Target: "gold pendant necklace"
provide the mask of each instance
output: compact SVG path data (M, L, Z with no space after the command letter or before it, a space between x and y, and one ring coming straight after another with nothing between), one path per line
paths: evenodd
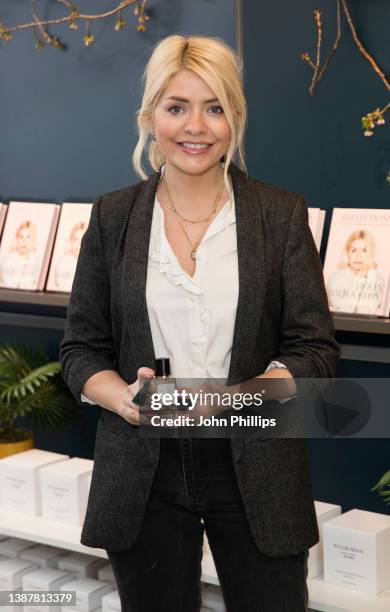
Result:
M190 220L186 219L178 212L174 206L170 195L165 173L164 171L163 179L164 177L167 193L168 201L170 206L172 210L175 214L178 222L186 237L191 246L190 256L192 260L196 261L196 252L199 245L208 227L206 227L199 240L194 244L191 240L184 227L180 219L192 223L200 223L208 221L215 213L218 207L219 202L223 189L224 184L223 180L217 195L214 205L213 209L209 216L202 220Z

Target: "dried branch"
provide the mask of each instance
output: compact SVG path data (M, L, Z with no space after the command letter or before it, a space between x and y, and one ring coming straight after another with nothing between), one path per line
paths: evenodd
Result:
M379 77L382 81L388 91L390 91L390 84L384 73L380 68L377 63L374 59L367 51L361 42L357 34L356 29L353 23L347 3L347 0L341 0L344 12L349 26L352 34L353 39L358 48L360 52L371 65L374 70Z
M366 50L359 37L352 19L348 5L347 0L336 0L337 10L337 31L336 38L331 50L321 69L320 64L322 37L322 28L321 13L318 9L314 11L314 15L317 29L317 46L316 61L311 60L310 53L306 52L300 56L313 69L313 75L309 89L310 95L313 96L316 87L323 77L339 45L341 37L341 7L352 35L353 40L359 51L369 63L371 67L380 79L388 92L390 92L390 83L388 78L370 53ZM378 108L362 117L361 121L364 132L364 136L369 137L373 135L374 128L385 124L384 114L390 109L390 101L382 108ZM386 178L387 181L390 185L390 171Z
M341 11L340 0L337 0L337 32L335 41L329 54L325 61L316 81L316 84L320 82L332 59L338 47L341 37ZM314 89L312 95L314 94Z
M71 12L63 17L54 19L42 20L38 17L36 9L36 0L31 0L31 10L33 21L11 27L7 27L0 21L0 38L5 41L9 41L13 38L12 34L19 30L32 29L38 39L36 46L38 50L42 49L44 45L44 41L53 46L60 49L65 48L59 37L52 36L47 30L47 26L54 25L64 24L68 23L70 28L75 30L78 29L78 22L85 21L87 32L83 39L86 46L90 45L93 42L94 38L90 31L90 22L107 19L115 15L118 15L114 30L118 31L124 28L126 22L121 18L121 12L133 5L134 5L134 13L138 19L137 31L146 31L146 22L149 18L145 13L145 9L147 0L123 0L111 10L102 13L92 14L85 14L80 12L75 4L65 0L57 0L58 3L63 5ZM37 30L39 30L41 37L38 36Z

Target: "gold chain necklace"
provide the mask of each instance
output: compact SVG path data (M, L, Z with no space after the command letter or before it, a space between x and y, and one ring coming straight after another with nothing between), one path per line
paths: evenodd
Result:
M193 223L193 224L206 222L211 219L211 218L216 212L219 202L220 197L223 189L224 184L223 180L220 189L217 194L213 209L209 215L203 219L198 220L194 220L186 219L175 207L172 201L169 190L168 185L166 178L166 174L164 171L163 179L164 177L167 192L168 200L171 207L174 213L184 221L186 222Z
M185 229L179 217L182 217L177 212L173 205L169 192L166 179L164 174L165 184L167 189L167 193L169 204L173 211L177 216L177 220L187 239L191 246L190 256L192 260L196 260L196 252L199 245L201 241L207 230L207 226L205 229L200 238L194 243L193 243ZM222 192L224 184L223 180L215 202L214 208L212 212L203 222L209 220L214 213L216 212ZM188 221L194 223L198 223L202 221Z

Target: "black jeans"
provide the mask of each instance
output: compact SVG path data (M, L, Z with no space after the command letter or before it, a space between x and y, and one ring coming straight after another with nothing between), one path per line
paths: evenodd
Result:
M117 552L107 551L116 580L123 612L199 612L201 605L200 585L203 533L205 528L213 556L227 612L307 612L308 594L306 584L308 551L280 558L269 557L258 550L249 528L234 470L228 438L181 438L177 439L161 438L160 443L160 458L140 533L131 549Z

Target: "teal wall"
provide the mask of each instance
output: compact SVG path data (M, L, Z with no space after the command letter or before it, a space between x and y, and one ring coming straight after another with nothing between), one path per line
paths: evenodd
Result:
M324 58L334 41L336 22L335 0L265 1L243 3L244 77L249 109L249 120L246 144L248 171L254 176L303 195L311 206L319 206L327 211L323 245L325 247L332 207L390 208L390 188L384 179L390 168L390 132L387 126L379 127L371 139L365 138L360 127L360 118L367 113L386 104L390 97L381 82L358 51L344 21L340 46L314 96L309 96L308 89L312 74L311 70L299 57L305 50L315 57L316 31L312 12L317 7L323 12ZM384 472L390 468L390 444L388 439L370 440L310 440L309 445L315 499L342 504L344 511L354 507L385 513L390 511L370 489ZM351 0L349 6L362 40L386 73L390 75L390 3L386 0ZM390 377L390 365L348 361L340 361L337 374L344 377ZM361 334L338 334L339 342L384 345L387 340Z
M135 114L140 102L142 69L155 42L172 33L194 33L220 36L233 46L235 41L234 0L213 0L149 2L151 16L146 33L136 33L134 17L127 17L131 25L118 34L107 24L93 25L97 43L87 49L80 41L80 32L59 28L52 33L63 35L69 45L64 54L47 47L42 54L35 53L31 32L17 33L11 43L0 44L0 200L21 199L51 201L91 201L98 195L137 181L131 166L131 154L136 141ZM342 44L314 98L307 92L311 73L300 57L302 51L314 51L315 33L312 11L317 7L323 10L326 44L331 45L335 30L335 2L327 0L291 2L276 0L272 2L243 0L244 79L249 108L249 123L247 135L247 165L251 175L304 195L312 206L320 206L328 211L325 239L333 206L390 208L390 188L386 186L384 178L390 163L390 142L388 128L379 129L373 140L364 139L360 129L360 116L387 101L386 91L353 46L349 31L344 31ZM383 440L311 440L309 446L315 499L342 504L344 510L356 507L386 513L386 507L370 489L382 473L390 468L390 443ZM387 0L355 0L350 3L363 41L390 74L390 6ZM86 407L78 421L58 435L37 433L36 446L87 457L92 457L95 425L98 415L94 407ZM35 344L45 342L53 359L57 357L61 332L0 326L0 341L9 343L17 337ZM341 361L338 373L341 377L390 376L390 367L383 365ZM4 0L1 9L1 20L9 25L28 19L28 3ZM48 15L64 13L48 0L38 3ZM97 2L85 0L82 8L93 10ZM101 7L112 7L112 1L105 0ZM372 341L362 336L356 340L362 343Z

